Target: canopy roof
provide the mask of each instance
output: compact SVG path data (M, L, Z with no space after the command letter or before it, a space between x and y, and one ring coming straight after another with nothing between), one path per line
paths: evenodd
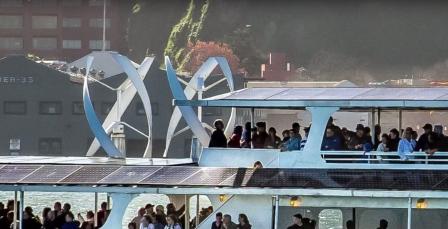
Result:
M175 105L182 106L229 107L244 107L267 108L293 108L316 107L364 108L448 108L448 88L248 88L220 95L202 100L191 101L179 100L175 100Z

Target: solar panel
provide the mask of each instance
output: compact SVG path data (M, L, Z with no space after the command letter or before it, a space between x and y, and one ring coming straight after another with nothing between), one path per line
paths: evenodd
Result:
M151 184L172 185L176 185L196 173L200 171L202 169L199 167L186 167L182 166L176 167L178 166L174 167L164 167L145 179L139 182L139 184Z
M38 165L5 165L4 167L0 168L0 183L16 183L30 174L40 167L42 167Z
M44 166L28 164L0 164L0 183L7 184L74 184L118 184L131 185L135 184L153 186L174 186L233 187L260 187L283 188L348 189L356 189L373 190L377 189L388 190L448 190L448 173L443 170L385 170L363 169L282 169L268 168L260 169L238 168L204 168L192 166L184 166L180 167L172 166L132 166L98 165L81 166L77 165L48 165Z
M135 184L149 176L158 170L162 168L162 167L137 166L136 166L132 166L128 167L122 167L106 177L99 182L99 183L104 184Z
M212 185L217 186L228 178L234 175L236 175L237 171L237 169L231 168L204 168L204 169L197 173L192 176L181 183L183 185Z
M48 165L40 168L19 182L22 183L56 183L69 175L74 172L78 169L82 167L83 166L71 165Z
M68 183L83 184L81 183L88 184L95 184L107 176L120 168L119 166L83 166L83 167L68 176L62 180L57 183Z

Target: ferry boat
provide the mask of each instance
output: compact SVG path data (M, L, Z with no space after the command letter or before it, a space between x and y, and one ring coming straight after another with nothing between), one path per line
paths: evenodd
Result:
M406 163L402 163L396 152L366 152L320 151L328 119L337 111L372 112L376 118L370 125L380 124L381 112L385 110L396 110L400 112L411 110L444 110L448 105L448 88L248 88L208 98L191 99L186 96L168 58L165 62L169 84L174 98L173 105L177 107L195 136L191 158L182 159L150 158L99 158L95 157L77 158L31 157L0 157L0 191L16 191L16 200L22 199L18 214L22 217L24 192L107 192L112 199L112 209L106 223L102 228L113 229L121 228L124 212L132 199L141 193L162 194L168 195L177 205L184 202L189 210L189 198L194 195L208 195L215 211L230 214L235 220L239 213L246 213L254 229L285 228L292 223L290 218L297 212L317 220L329 211L341 217L339 228L345 228L345 222L352 219L358 229L375 228L381 219L387 219L390 228L404 229L437 228L447 228L448 204L448 153L439 152L430 157L422 152L414 152ZM209 137L192 107L222 107L235 109L250 109L252 123L256 122L254 113L255 109L275 109L308 110L312 117L312 124L304 150L281 152L277 149L250 149L206 148ZM214 219L213 213L196 227L209 228ZM263 168L252 168L255 161L263 163ZM188 213L185 218L189 220Z

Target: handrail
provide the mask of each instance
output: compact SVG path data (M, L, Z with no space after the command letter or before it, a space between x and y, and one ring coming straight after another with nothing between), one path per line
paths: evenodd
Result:
M415 162L424 162L426 165L430 162L440 162L444 164L448 163L448 152L437 152L433 155L429 155L424 152L418 152L408 153L404 155L409 158L406 160L399 159L400 155L396 152L387 152L373 151L369 152L357 151L320 151L322 158L328 163L340 163L353 161L354 162L365 162L369 163L374 162L378 163L385 162L398 162L402 161Z

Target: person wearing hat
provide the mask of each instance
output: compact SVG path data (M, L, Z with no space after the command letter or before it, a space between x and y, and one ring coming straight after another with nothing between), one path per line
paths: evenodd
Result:
M428 136L433 132L433 128L431 124L428 123L423 126L424 133L419 137L419 138L416 145L415 151L424 151L428 150Z
M215 130L213 132L210 139L209 146L209 147L213 147L226 148L227 146L227 139L224 133L224 124L222 120L221 119L217 119L214 123Z
M364 145L368 143L367 139L365 135L365 129L363 125L361 124L357 124L356 130L356 134L349 139L348 146L347 146L349 150L357 151L361 151L365 149L367 147Z
M257 129L255 133L254 133L252 137L252 141L254 148L266 148L269 144L269 136L267 132L266 131L266 123L264 122L257 122L256 125Z

